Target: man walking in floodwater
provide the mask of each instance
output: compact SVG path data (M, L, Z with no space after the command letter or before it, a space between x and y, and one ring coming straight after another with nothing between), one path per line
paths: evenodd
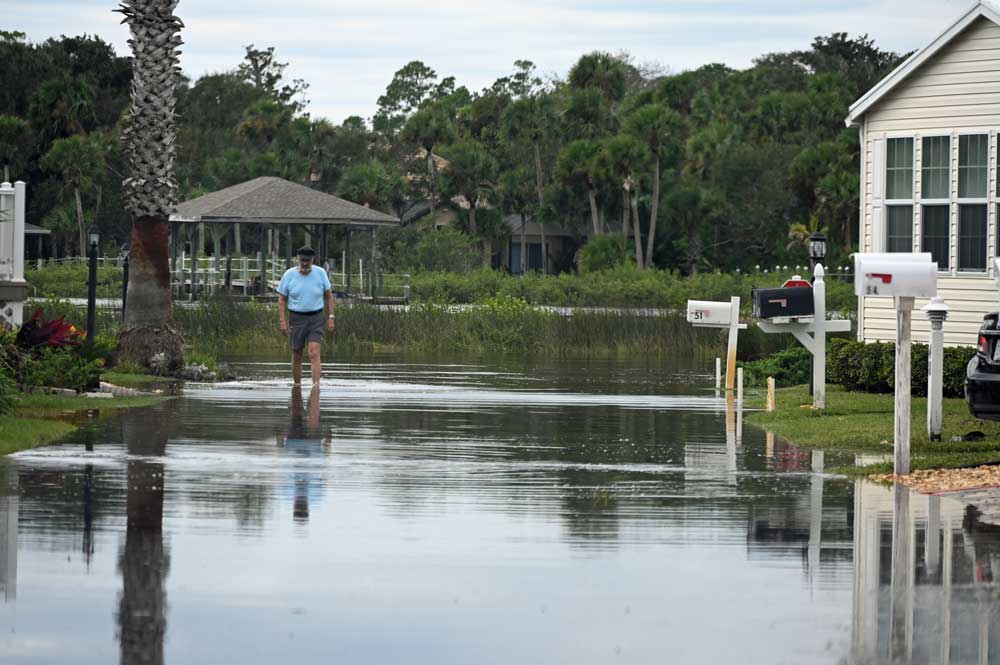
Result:
M324 269L313 265L315 253L311 247L303 246L298 251L298 266L288 269L284 274L277 289L279 296L279 324L281 332L289 338L289 347L292 353L292 369L294 385L301 384L302 358L303 347L307 349L310 362L313 387L318 387L321 375L321 344L325 330L333 332L335 325L334 310L335 304L329 279ZM324 313L324 302L328 313Z

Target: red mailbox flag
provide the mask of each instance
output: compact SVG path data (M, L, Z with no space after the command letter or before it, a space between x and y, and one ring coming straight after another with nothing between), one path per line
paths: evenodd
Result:
M809 281L800 278L798 279L793 278L788 280L787 280L782 284L782 288L797 287L804 287L811 288L811 285Z

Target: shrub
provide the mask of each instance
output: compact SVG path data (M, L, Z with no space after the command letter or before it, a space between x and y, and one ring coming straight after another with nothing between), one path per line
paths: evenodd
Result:
M811 353L802 346L797 345L777 352L765 358L743 364L746 375L746 379L749 384L764 384L767 377L772 376L778 386L786 386L806 384L810 381L810 363Z
M893 393L895 388L895 345L891 343L866 343L843 339L831 340L827 362L828 381L836 383L851 391L878 393ZM943 381L943 392L945 397L963 397L966 366L976 350L969 347L945 347L944 352ZM927 396L928 347L924 344L913 343L911 347L911 393L916 396Z
M619 233L594 236L582 249L580 271L586 273L604 271L626 264L632 256L629 251L629 247L623 234Z
M21 379L27 385L65 388L81 391L99 384L100 371L103 361L99 359L91 360L71 351L51 348L43 350L37 357L25 361L21 368Z

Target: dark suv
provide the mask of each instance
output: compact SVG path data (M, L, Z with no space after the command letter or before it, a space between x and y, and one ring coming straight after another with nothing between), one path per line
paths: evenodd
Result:
M1000 312L992 312L984 316L979 333L976 355L968 362L965 386L966 401L973 416L981 419L1000 420Z

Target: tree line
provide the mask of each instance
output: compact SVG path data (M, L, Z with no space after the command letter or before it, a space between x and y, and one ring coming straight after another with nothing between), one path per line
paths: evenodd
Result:
M510 235L504 216L513 215L568 229L621 261L692 274L709 269L729 270L805 259L804 240L812 230L826 231L835 257L857 245L859 149L856 130L843 127L848 106L901 62L903 55L881 50L868 38L836 33L815 39L808 50L765 54L741 71L717 63L678 73L636 63L627 53L592 52L581 56L564 76L541 77L532 61L516 60L510 73L477 92L415 60L395 72L370 119L354 116L337 123L307 113L308 82L289 79L274 49L245 46L245 58L230 71L181 80L178 87L177 176L181 200L264 175L280 176L394 214L415 225L448 209L485 264L493 241ZM128 242L130 222L122 202L124 159L119 139L131 81L131 63L97 36L60 37L33 44L21 32L0 32L0 160L5 178L29 181L29 220L51 229L60 254L78 254L88 228L96 225L109 247Z

